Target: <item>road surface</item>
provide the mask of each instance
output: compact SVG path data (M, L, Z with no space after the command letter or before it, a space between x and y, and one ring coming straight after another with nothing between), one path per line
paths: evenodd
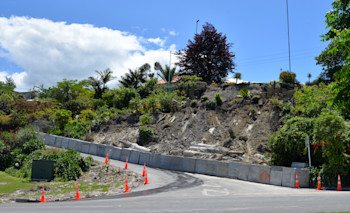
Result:
M28 203L0 204L0 212L12 213L23 212L53 212L57 213L66 212L86 213L91 212L142 212L146 213L161 212L281 212L285 213L290 212L333 212L350 211L350 191L318 191L314 189L297 189L267 185L232 179L222 178L196 174L174 172L148 168L148 175L150 184L142 186L129 193L102 199L92 199L76 201L55 202L47 203ZM141 174L143 166L131 164L129 162L129 168ZM112 160L112 164L123 167L126 163ZM95 157L97 159L103 161L103 158Z

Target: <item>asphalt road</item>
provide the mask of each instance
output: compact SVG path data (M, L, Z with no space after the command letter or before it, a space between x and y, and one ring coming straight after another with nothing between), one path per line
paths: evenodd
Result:
M54 213L69 212L85 213L92 212L204 212L333 212L350 211L350 191L318 191L314 189L297 189L260 184L231 179L194 174L172 172L149 168L148 173L150 184L142 186L131 192L120 196L110 197L103 199L95 199L75 201L44 203L28 203L0 204L0 212L56 212ZM129 168L138 172L142 171L143 166L129 164ZM117 161L112 161L113 164L123 167L126 163Z

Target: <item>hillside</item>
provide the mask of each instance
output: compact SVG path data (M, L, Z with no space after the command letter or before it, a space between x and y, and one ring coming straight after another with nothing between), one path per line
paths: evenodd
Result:
M236 85L228 85L217 87L209 86L206 90L203 96L208 96L209 100L213 100L215 93L220 93L224 103L212 110L206 108L206 102L202 100L198 100L197 107L191 107L191 100L187 100L176 112L170 113L157 113L153 115L155 119L155 123L149 126L157 133L146 142L140 140L138 130L140 126L139 115L124 115L94 127L90 134L86 135L84 139L98 143L112 145L120 147L129 147L131 146L163 154L229 161L240 161L249 163L266 164L269 160L264 158L264 153L269 152L267 144L270 135L279 129L282 115L282 109L285 104L292 104L292 98L295 91L291 88L275 88L271 85L263 84L240 84ZM243 98L239 90L247 86L250 93L250 98ZM230 140L229 128L233 129L234 137ZM143 148L136 145L138 143L146 148Z

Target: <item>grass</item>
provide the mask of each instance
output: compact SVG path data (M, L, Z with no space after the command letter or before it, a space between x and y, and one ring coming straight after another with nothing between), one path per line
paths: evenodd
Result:
M40 198L41 194L36 192L35 191L41 191L41 187L44 186L48 188L44 195L52 196L61 195L67 195L75 193L76 187L76 181L62 182L58 182L54 181L50 182L31 182L27 179L23 179L14 177L4 172L0 172L0 182L6 184L0 184L0 194L10 194L15 192L18 190L33 190L34 192L30 193L22 193L15 195L10 195L9 199L22 198L33 199ZM95 183L91 184L83 182L79 182L79 191L82 195L86 195L92 192L108 192L112 187L116 188L123 184L123 181L114 183L101 185L104 184Z
M36 184L32 183L31 184L28 180L14 177L4 172L1 172L0 170L0 182L6 184L0 184L0 194L7 193L12 193L18 190L34 189L36 186Z

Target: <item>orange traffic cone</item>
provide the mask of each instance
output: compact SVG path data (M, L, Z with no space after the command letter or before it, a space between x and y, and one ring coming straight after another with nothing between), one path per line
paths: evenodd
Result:
M145 172L145 179L144 184L149 184L147 173L147 169Z
M110 153L107 152L105 160L105 164L109 163L108 162L108 154Z
M321 178L319 173L318 175L318 179L317 177L318 182L317 186L317 190L322 190L321 187Z
M125 175L125 188L124 192L129 192L130 191L128 185L127 180Z
M338 174L338 180L337 187L337 191L342 191L341 183L340 174Z
M78 186L78 183L76 183L76 196L75 200L80 200L81 199Z
M146 163L144 163L144 166L142 176L145 176L145 169Z
M128 157L126 157L126 160L125 169L128 169Z
M44 186L42 186L42 194L40 203L42 203L46 202L45 199L45 193Z
M295 187L296 188L300 188L299 183L298 176L297 172L296 174Z

